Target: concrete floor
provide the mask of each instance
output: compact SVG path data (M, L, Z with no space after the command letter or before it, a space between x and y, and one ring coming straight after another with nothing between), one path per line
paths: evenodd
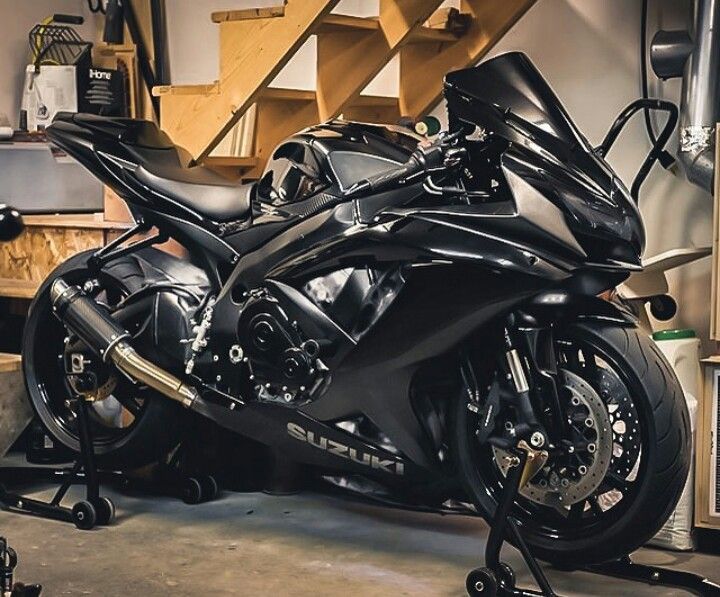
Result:
M488 531L481 521L463 517L411 513L367 505L316 494L276 497L260 494L224 493L218 501L190 507L175 499L120 494L106 490L119 508L115 526L82 532L70 525L0 512L0 531L21 556L15 579L44 585L43 596L78 595L127 596L270 595L463 596L465 574L477 564ZM679 595L679 591L663 590L584 573L567 573L550 570L551 579L560 595L644 596ZM679 568L720 577L720 560L715 556L642 549L636 556L636 561ZM517 567L519 579L526 582L530 579L514 549L508 549L504 559Z

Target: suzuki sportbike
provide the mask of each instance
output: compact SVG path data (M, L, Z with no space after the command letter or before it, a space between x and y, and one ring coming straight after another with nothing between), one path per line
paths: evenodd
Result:
M278 145L257 184L239 184L198 165L150 121L61 113L46 131L51 140L116 192L128 205L136 224L113 243L69 258L48 277L32 302L23 342L25 380L34 407L53 439L77 451L76 400L90 398L97 455L109 466L133 467L159 459L177 444L186 409L311 467L327 480L408 505L441 510L465 504L468 511L491 520L518 450L537 463L522 485L511 510L535 556L568 566L605 561L633 551L655 534L673 509L684 486L690 459L689 419L681 388L666 360L632 317L603 296L640 268L645 239L641 217L628 191L603 157L578 130L551 89L524 54L510 53L445 77L449 129L431 141L399 127L334 120L304 130ZM155 246L172 238L187 251L180 258Z

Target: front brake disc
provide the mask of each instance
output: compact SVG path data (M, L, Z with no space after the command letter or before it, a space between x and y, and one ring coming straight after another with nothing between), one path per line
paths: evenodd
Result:
M567 420L572 434L573 449L562 456L551 455L544 467L518 493L537 504L554 507L566 507L586 499L600 486L609 468L613 454L613 432L610 417L605 405L591 385L578 375L566 370L560 370L561 392L565 392ZM493 447L496 462L503 474L507 475L507 452Z

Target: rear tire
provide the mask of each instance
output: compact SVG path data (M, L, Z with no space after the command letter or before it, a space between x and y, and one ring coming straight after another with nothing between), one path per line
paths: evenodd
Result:
M535 513L531 518L523 508L520 496L513 509L513 514L522 520L523 536L537 557L565 568L605 562L629 554L647 542L660 529L675 507L685 485L690 463L691 437L689 416L682 390L673 371L658 348L646 335L635 328L594 322L570 325L555 336L585 342L596 347L611 364L629 391L638 414L638 420L644 437L639 468L621 516L607 519L604 525L588 526L585 536L572 536L573 523L569 522L567 536L555 536L542 529L542 507L535 506ZM492 480L482 476L480 462L482 450L492 451L488 445L478 447L473 430L473 423L464 399L458 399L455 411L454 451L459 473L469 495L487 520L491 520L497 504L496 498L501 486L494 488Z
M58 384L52 385L47 382L60 374L45 356L48 352L47 344L54 336L52 331L63 327L52 313L49 295L51 282L59 275L81 284L91 275L87 267L88 259L96 250L90 250L75 255L55 269L42 284L30 306L22 341L23 367L26 386L32 408L51 437L75 453L80 453L80 444L78 436L62 422L57 406L66 398L59 395L60 391ZM99 465L108 468L128 470L156 462L166 456L180 440L183 427L184 413L176 403L156 393L147 392L146 404L126 432L105 440L96 433L93 442ZM128 267L113 268L113 274L104 273L117 288L128 294L141 288L144 278L143 272L128 258ZM62 347L58 345L57 350L62 352ZM115 273L122 271L122 276Z

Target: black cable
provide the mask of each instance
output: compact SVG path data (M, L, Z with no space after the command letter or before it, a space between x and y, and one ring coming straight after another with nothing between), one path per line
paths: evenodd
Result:
M647 32L648 10L648 0L642 0L641 17L640 48L641 86L642 98L646 100L649 99L647 63ZM657 142L657 137L653 129L649 108L643 109L645 125L651 145L656 146ZM663 150L658 157L658 160L665 169L669 169L674 164L675 160L667 150Z
M106 13L105 9L103 5L103 0L95 0L95 3L93 3L93 0L87 0L88 6L90 12L95 14L99 13L104 14Z

